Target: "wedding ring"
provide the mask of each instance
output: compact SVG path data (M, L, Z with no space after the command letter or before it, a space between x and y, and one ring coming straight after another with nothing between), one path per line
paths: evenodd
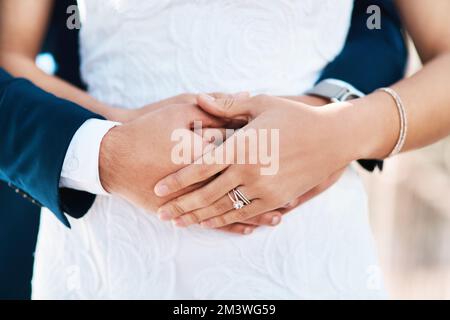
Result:
M236 197L240 199L240 200L244 202L245 205L249 205L251 202L240 190L236 188L232 191L234 192Z
M237 210L241 209L245 206L250 204L251 202L241 191L236 188L229 192L228 191L228 196L233 203L233 208Z

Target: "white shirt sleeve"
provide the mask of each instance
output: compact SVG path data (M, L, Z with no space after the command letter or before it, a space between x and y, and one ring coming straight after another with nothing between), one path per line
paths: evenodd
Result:
M66 154L61 174L59 185L60 187L83 191L98 195L108 195L108 193L101 185L99 174L99 158L100 146L103 138L110 129L121 124L115 122L96 119L89 119L79 128L72 139Z

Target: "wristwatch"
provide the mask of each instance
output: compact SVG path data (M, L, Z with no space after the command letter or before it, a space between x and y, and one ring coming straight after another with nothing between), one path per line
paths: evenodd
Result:
M363 97L365 96L363 93L344 81L333 79L327 79L320 82L310 90L304 93L308 95L317 96L323 98L328 99L332 102L342 102Z
M305 93L305 94L309 95L316 96L327 99L334 103L338 102L342 102L363 97L366 95L364 94L346 82L334 79L326 79L317 84L315 87ZM375 159L361 159L363 160L358 160L359 164L368 171L373 172L377 167L381 172L383 168L383 161Z

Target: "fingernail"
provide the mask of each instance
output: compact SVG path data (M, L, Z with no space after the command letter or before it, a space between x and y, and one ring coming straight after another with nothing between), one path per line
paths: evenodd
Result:
M248 227L244 229L244 234L246 235L250 235L253 231L253 229L249 227Z
M156 185L154 189L155 194L160 197L163 197L169 194L169 189L166 185L162 184L163 185Z
M172 213L166 210L162 209L161 209L159 210L158 211L158 215L161 220L167 221L172 219Z
M271 224L275 226L276 225L277 225L281 222L281 218L278 216L276 216L272 218Z
M207 94L200 94L200 96L207 100L211 101L215 101L215 98Z

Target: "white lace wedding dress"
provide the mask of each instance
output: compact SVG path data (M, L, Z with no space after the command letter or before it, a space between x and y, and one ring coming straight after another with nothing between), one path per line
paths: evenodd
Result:
M116 197L98 197L91 211L81 220L71 220L72 230L66 229L49 211L43 211L34 272L33 297L37 299L144 298L216 299L301 298L381 298L384 294L368 220L366 195L358 175L350 167L337 184L325 193L300 207L285 217L281 225L275 228L260 228L252 236L240 236L197 228L178 229ZM312 86L322 70L342 49L348 31L353 0L108 0L79 1L83 22L81 34L82 73L93 96L112 105L134 108L184 92L237 92L246 90L277 95L298 95Z

